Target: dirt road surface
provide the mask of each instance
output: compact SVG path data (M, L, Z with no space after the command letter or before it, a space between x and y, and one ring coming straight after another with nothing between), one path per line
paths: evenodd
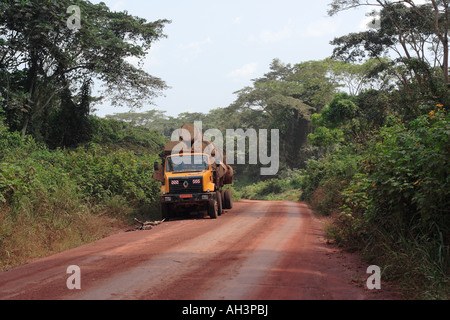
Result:
M183 219L166 222L147 231L123 232L100 241L45 258L0 274L0 300L7 300L235 300L367 300L396 299L395 293L383 284L381 290L368 290L365 286L368 266L360 263L357 256L346 253L326 243L322 224L305 204L293 202L244 201L234 204L234 208L217 219ZM81 289L68 290L67 279L72 275L67 273L67 268L73 265L79 266Z

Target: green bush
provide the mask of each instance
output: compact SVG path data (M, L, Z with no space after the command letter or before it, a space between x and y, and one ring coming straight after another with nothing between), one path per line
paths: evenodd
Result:
M370 215L374 219L381 222L387 218L390 220L395 219L395 224L399 229L409 226L412 222L425 221L441 221L450 214L449 204L450 194L448 160L450 155L449 144L450 127L448 121L448 115L440 111L433 111L429 114L418 118L407 125L400 122L391 127L386 127L381 130L379 138L371 144L361 165L361 173L352 183L345 193L350 200L364 194L368 200L365 205L359 204L358 212Z
M450 158L449 139L450 131L449 116L441 106L427 114L419 117L406 125L400 121L392 127L385 127L380 130L380 136L372 142L361 165L360 173L354 176L349 186L342 194L346 202L339 222L341 231L338 239L347 246L356 246L363 250L366 257L387 266L386 276L404 281L410 288L415 286L427 288L426 298L446 297L449 292L450 254L450 194L448 160Z
M103 147L94 143L86 147L81 147L73 151L68 152L64 161L58 164L65 169L69 176L75 180L81 191L87 197L92 197L100 200L106 198L118 195L122 196L132 203L139 205L150 204L155 202L160 188L158 182L152 178L153 172L153 163L158 159L157 155L148 154L137 156L134 152L121 149L111 150L107 147Z
M159 132L150 130L144 127L134 126L132 124L122 121L111 119L103 119L95 117L91 117L91 125L93 128L93 135L92 142L112 148L118 147L124 149L133 150L137 153L141 153L150 152L155 154L160 152L165 144L165 137Z
M242 198L253 200L280 200L295 197L295 200L298 200L299 196L299 191L292 193L284 195L283 194L300 188L302 177L299 172L291 171L293 172L285 172L280 175L280 178L271 179L259 182L242 188L241 193Z
M300 184L303 193L300 200L309 202L315 210L323 214L328 215L339 209L343 200L341 193L349 184L354 176L358 171L358 164L362 158L355 152L354 147L350 145L337 150L332 154L320 160L309 160L307 167L303 172L303 178Z
M51 150L44 146L35 142L33 138L10 132L4 126L0 129L0 269L13 265L24 263L27 259L45 255L63 250L104 237L114 230L113 224L122 226L131 221L132 216L147 217L158 209L160 184L152 178L154 161L158 159L159 155L146 153L141 148L139 156L132 151L118 148L111 149L94 143L71 150Z

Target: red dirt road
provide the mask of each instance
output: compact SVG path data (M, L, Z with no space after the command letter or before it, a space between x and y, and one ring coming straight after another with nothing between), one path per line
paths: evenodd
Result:
M192 219L168 221L148 231L124 232L91 244L61 253L0 274L0 300L105 300L110 299L137 300L351 300L396 299L395 293L383 284L382 289L371 291L365 288L366 270L368 266L360 263L355 255L345 253L326 243L321 221L302 203L281 202L244 201L234 204L234 210L229 210L216 220L206 219ZM81 273L81 290L68 290L66 283L68 277L67 268L72 265L80 266Z

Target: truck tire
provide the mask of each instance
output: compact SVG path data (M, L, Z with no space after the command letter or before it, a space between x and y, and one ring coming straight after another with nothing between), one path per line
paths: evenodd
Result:
M161 203L161 213L162 219L166 219L166 220L170 219L170 217L169 206L167 204L163 203Z
M222 203L221 201L222 207L222 214L226 213L225 210L226 209L225 204L225 190L221 190L220 192L221 196L221 199Z
M223 203L222 198L221 191L217 191L216 194L216 198L218 202L218 216L221 216L223 212Z
M232 209L233 205L232 198L232 194L230 189L226 189L224 195L224 208L227 209Z
M211 219L217 219L218 215L218 200L216 199L212 199L214 200L210 200L208 210L208 215L209 215Z

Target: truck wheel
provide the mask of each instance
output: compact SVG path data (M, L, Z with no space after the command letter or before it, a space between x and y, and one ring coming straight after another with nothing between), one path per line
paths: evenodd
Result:
M218 215L218 200L216 199L214 199L209 202L208 212L208 216L209 215L211 219L217 219Z
M162 203L161 206L161 213L162 219L170 219L170 217L169 208L167 204Z
M232 198L232 194L230 189L226 189L228 190L225 190L224 199L224 208L227 209L232 209L233 205Z
M221 193L221 191L217 191L216 193L216 197L218 204L218 216L221 216L223 212L223 203Z

